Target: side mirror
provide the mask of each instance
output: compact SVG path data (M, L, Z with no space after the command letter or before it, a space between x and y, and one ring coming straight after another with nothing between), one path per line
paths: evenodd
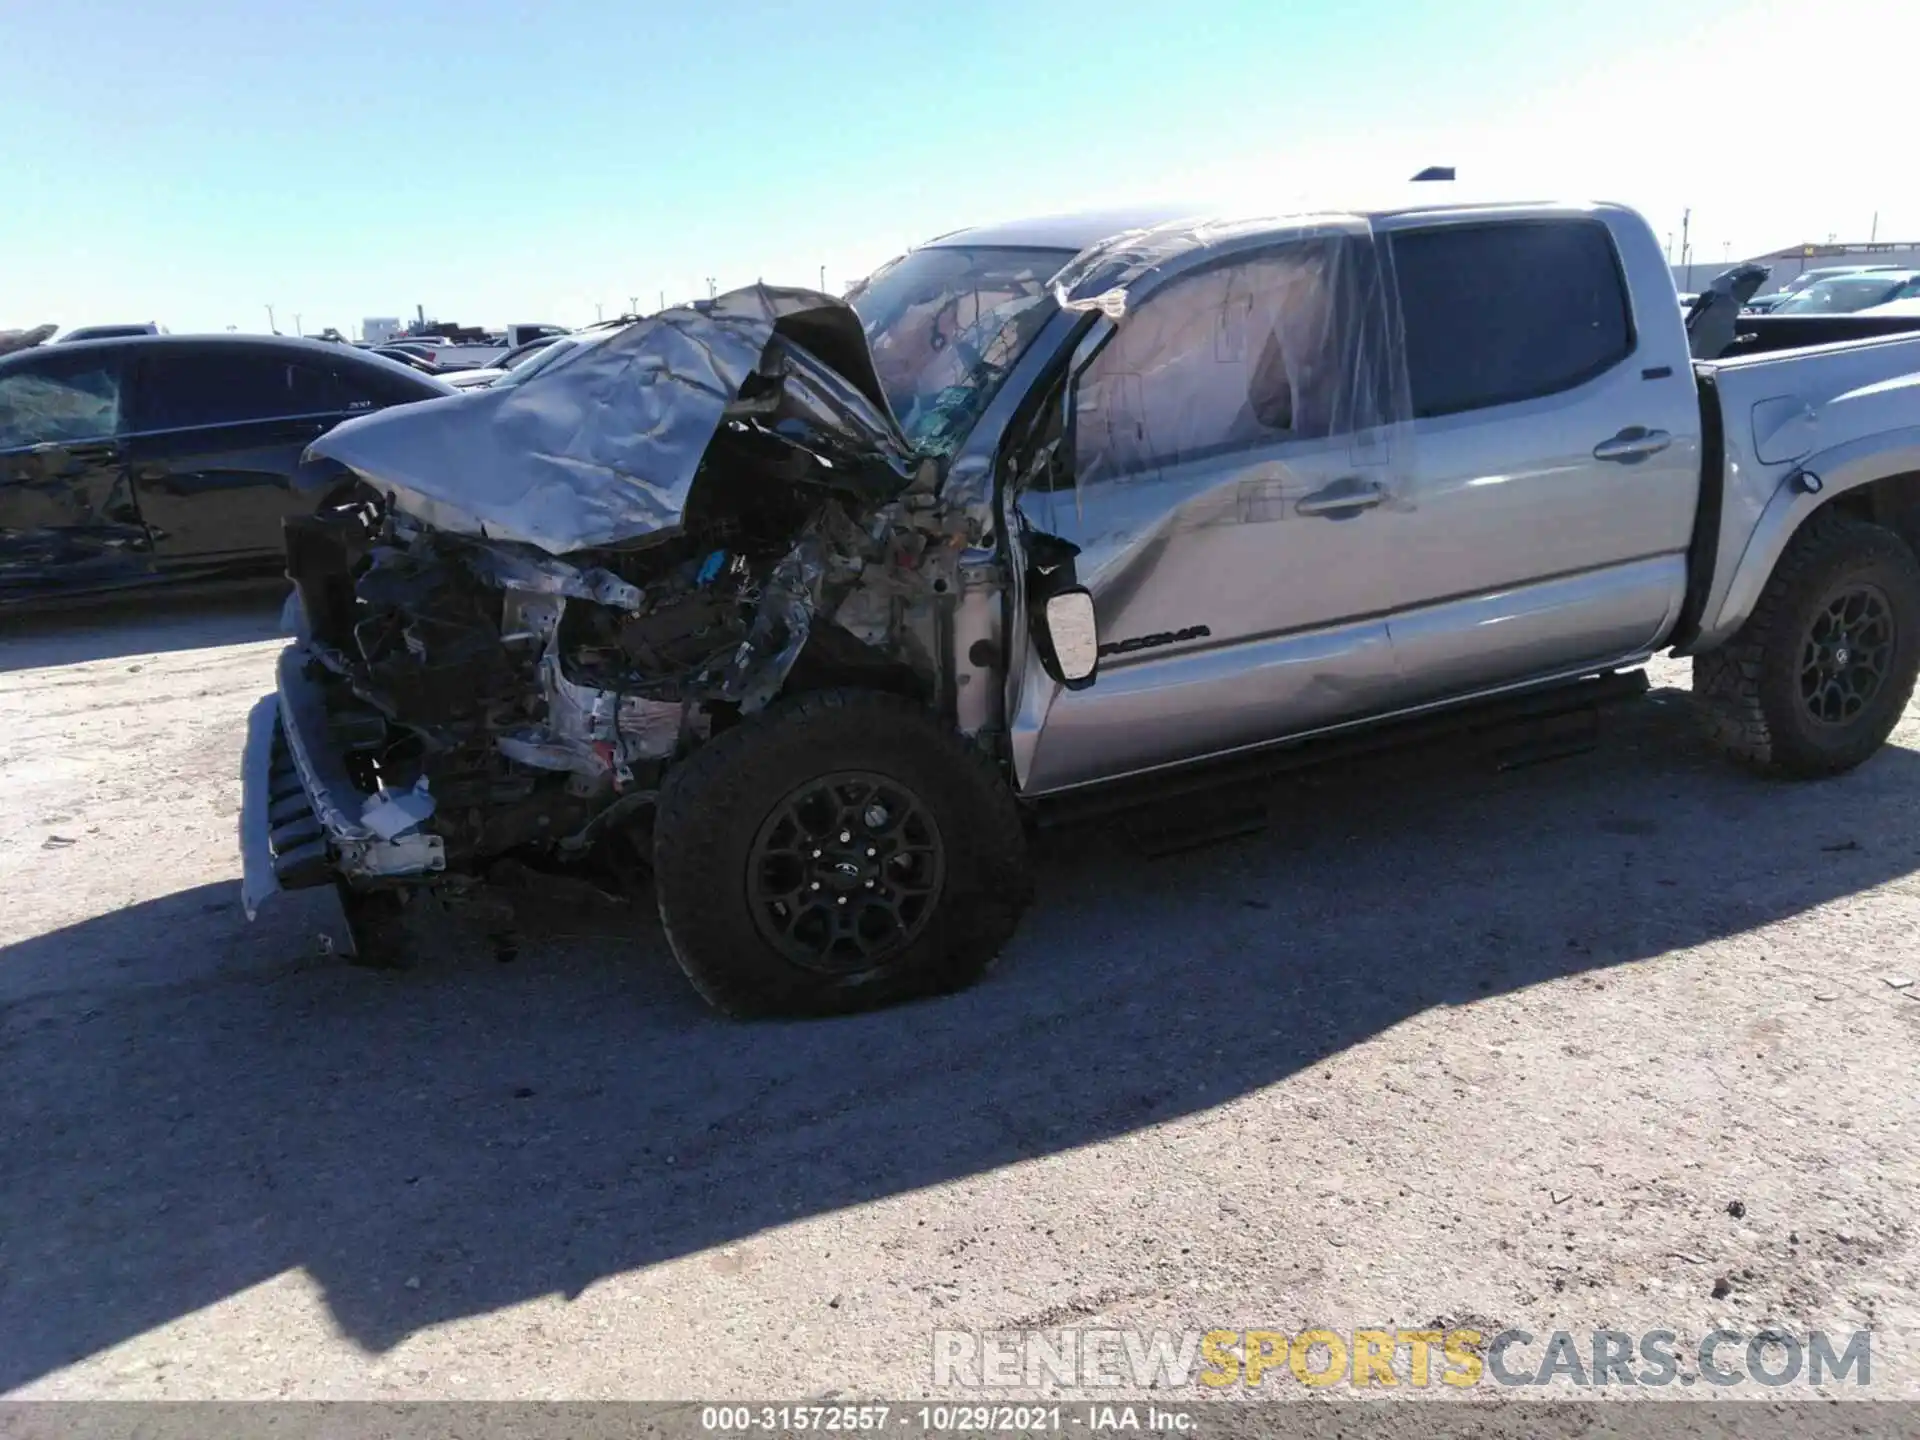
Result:
M1053 678L1070 689L1083 689L1095 682L1098 663L1098 633L1093 598L1086 588L1077 586L1051 595L1045 600L1035 638L1043 663Z

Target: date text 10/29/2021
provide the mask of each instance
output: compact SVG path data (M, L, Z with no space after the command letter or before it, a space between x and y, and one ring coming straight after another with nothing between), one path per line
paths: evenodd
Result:
M934 1405L857 1404L853 1405L786 1404L705 1406L701 1411L701 1430L717 1434L880 1433L895 1431L932 1434L1026 1434L1071 1431L1145 1431L1183 1435L1196 1429L1191 1410L1151 1405L1092 1403L1071 1405L944 1404Z

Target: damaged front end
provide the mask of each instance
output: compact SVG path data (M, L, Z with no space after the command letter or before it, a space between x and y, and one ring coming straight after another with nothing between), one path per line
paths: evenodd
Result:
M854 682L948 707L953 607L970 532L939 503L937 465L916 455L889 412L856 318L843 303L809 292L755 287L597 336L527 380L375 413L334 430L308 452L310 478L333 487L314 515L287 523L288 573L298 591L304 636L281 657L278 691L255 712L242 821L248 914L273 890L340 880L360 891L473 873L507 852L558 863L577 861L642 820L675 759L797 686Z

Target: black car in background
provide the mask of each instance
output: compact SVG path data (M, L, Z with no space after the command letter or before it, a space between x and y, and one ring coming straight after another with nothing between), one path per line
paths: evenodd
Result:
M0 357L0 604L177 582L233 580L276 575L283 569L282 519L311 512L315 497L293 492L289 481L307 444L337 423L378 408L454 393L446 382L360 350L288 336L144 336L33 347Z

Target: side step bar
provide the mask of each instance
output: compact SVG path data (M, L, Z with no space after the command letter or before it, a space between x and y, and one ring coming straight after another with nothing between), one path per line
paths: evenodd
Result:
M1481 756L1504 770L1590 749L1598 736L1598 710L1645 694L1650 684L1644 669L1618 672L1396 722L1273 747L1251 754L1182 768L1035 802L1037 820L1043 827L1068 826L1169 800L1262 785L1286 774L1370 754L1450 738L1468 738Z

